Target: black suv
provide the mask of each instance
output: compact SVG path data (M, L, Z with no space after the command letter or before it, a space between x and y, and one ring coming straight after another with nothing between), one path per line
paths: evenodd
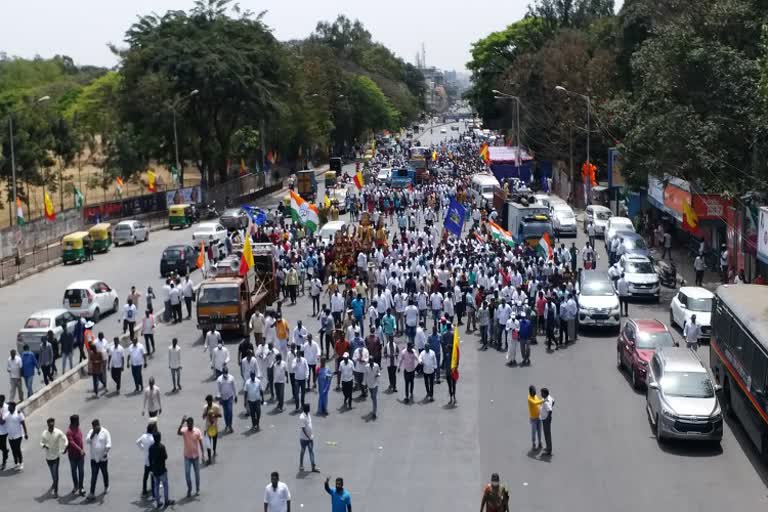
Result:
M192 271L196 268L199 249L190 245L173 245L167 247L162 254L160 265L160 271L161 277L165 277L173 271L182 276L187 274L187 272Z

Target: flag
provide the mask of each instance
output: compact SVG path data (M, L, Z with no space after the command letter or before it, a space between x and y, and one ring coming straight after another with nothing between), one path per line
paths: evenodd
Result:
M486 164L490 162L489 150L488 145L487 143L483 143L480 149L480 150L479 154L481 158Z
M176 166L172 166L170 170L172 179L174 183L178 184L180 179L180 175L179 170Z
M491 234L493 238L499 241L507 244L513 247L516 247L516 242L512 234L501 227L494 222L489 220L487 223L487 227Z
M16 214L17 218L16 221L18 226L24 225L25 221L21 198L20 199L17 195L16 200Z
M148 190L151 192L155 192L157 191L156 180L156 176L155 172L151 169L150 168L147 172L147 180Z
M245 160L241 158L240 163L240 175L242 176L246 174L247 172L246 166L244 161Z
M331 202L327 194L327 192L324 196L324 204L325 208L330 208L331 206Z
M549 233L545 232L541 238L538 243L537 250L540 256L548 260L553 258L553 253L552 242Z
M240 276L245 276L250 269L254 267L254 259L252 247L249 234L246 232L244 240L243 248L243 252L241 258L239 272Z
M204 243L205 242L201 241L198 255L196 263L196 267L199 269L203 269L205 262L205 256L206 252L205 248Z
M317 208L314 204L310 204L293 191L290 191L291 203L291 212L292 220L303 225L309 232L315 232L319 226L319 213Z
M46 190L44 193L44 212L45 218L49 221L55 221L56 217L55 210L53 204L49 195Z
M356 174L354 177L354 182L358 190L362 190L364 183L363 175L361 171L357 170Z
M267 221L267 215L265 211L261 209L257 209L259 210L254 221L256 225L260 226L264 225Z
M476 231L475 230L474 235L476 240L481 243L485 243L485 241L481 235Z
M432 161L437 161L438 157L438 154L436 150L433 150L431 158L432 158Z
M260 226L266 223L267 218L265 212L261 208L255 207L248 205L242 205L242 208L247 212L253 223Z
M121 196L123 191L124 182L122 178L118 176L115 180L116 182L116 190L118 195Z
M83 195L79 189L73 185L73 191L75 208L79 209L83 207L84 201Z
M460 237L466 215L466 208L458 202L455 198L451 198L444 224L445 229L457 237Z
M683 205L683 220L682 225L684 230L693 233L697 232L698 222L699 220L697 215L690 203L686 202Z
M460 360L459 335L458 327L454 325L454 332L452 349L451 354L451 374L454 381L459 381L459 373L458 369Z

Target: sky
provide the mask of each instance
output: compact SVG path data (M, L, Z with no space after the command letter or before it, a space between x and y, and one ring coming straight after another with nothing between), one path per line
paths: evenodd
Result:
M405 61L414 62L416 53L424 42L427 65L449 70L463 71L468 60L471 43L523 17L529 0L424 0L420 1L408 0L239 0L240 7L256 12L267 11L265 20L279 40L304 38L312 32L319 20L333 20L340 12L352 19L359 19L373 36ZM68 55L79 65L87 64L111 67L118 63L107 47L108 43L122 44L125 31L141 15L155 13L161 14L169 10L190 10L194 0L5 0L0 11L0 51L12 56L31 58L37 55L46 58L57 54Z

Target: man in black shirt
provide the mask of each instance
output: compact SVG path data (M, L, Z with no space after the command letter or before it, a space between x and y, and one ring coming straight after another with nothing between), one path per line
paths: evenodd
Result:
M164 497L165 507L172 506L175 502L169 499L169 486L166 466L167 454L166 447L161 443L161 433L155 430L154 437L154 443L149 449L149 458L150 470L154 478L153 483L155 500L157 508L161 508L162 505L160 500L159 485L162 483L164 491Z

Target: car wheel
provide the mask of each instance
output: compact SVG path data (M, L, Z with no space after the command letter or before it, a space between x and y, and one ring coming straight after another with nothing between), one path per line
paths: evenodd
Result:
M119 301L116 297L113 302L113 312L117 313L118 311L119 305Z
M94 323L97 323L100 319L100 311L98 307L94 310L91 319Z
M658 414L655 417L655 435L658 443L663 443L664 441L663 435L660 422L660 418Z
M620 371L622 370L624 365L621 357L621 353L620 350L617 350L617 366Z

